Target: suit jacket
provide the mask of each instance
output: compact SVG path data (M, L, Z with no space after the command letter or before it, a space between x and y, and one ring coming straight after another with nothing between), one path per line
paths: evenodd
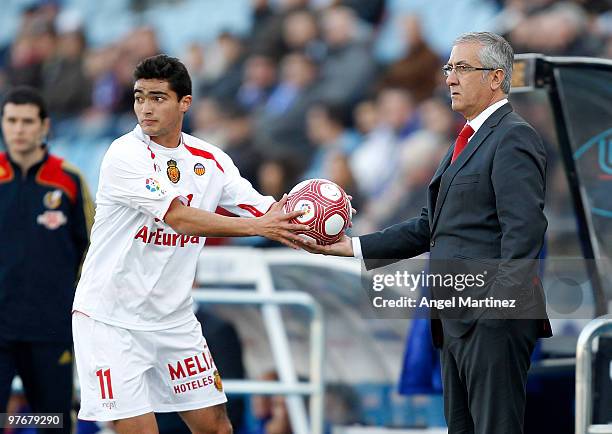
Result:
M447 152L429 185L427 203L419 216L394 225L381 231L359 237L367 270L430 251L431 263L439 263L444 260L459 260L465 263L484 264L496 269L479 294L463 294L502 298L507 295L519 293L526 309L544 305L542 285L536 274L536 261L543 244L547 221L543 212L545 192L546 155L543 143L536 131L512 109L509 103L496 110L477 131L455 162L451 164L453 145ZM435 346L441 346L444 333L459 337L467 333L479 319L474 313L452 319L439 316L432 309L432 336ZM538 316L539 337L547 337L553 335L545 311Z

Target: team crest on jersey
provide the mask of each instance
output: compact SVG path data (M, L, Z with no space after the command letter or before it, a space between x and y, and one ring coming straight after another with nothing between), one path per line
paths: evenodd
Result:
M196 163L194 166L194 173L199 176L201 176L205 174L206 170L204 165L200 163Z
M61 198L62 194L61 190L53 190L55 191L50 191L45 194L43 198L43 203L46 208L50 209L54 209L58 208L61 204Z
M171 159L167 163L168 166L167 171L167 175L171 182L176 183L180 180L180 171L177 165L176 161Z
M214 379L214 384L216 389L220 392L224 391L223 390L223 387L221 377L218 371L219 370L215 370L213 375Z

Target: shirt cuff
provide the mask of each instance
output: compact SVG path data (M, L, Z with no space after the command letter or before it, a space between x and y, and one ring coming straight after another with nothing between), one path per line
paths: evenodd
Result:
M352 237L351 239L354 256L354 257L359 259L363 259L363 256L360 242L359 237Z

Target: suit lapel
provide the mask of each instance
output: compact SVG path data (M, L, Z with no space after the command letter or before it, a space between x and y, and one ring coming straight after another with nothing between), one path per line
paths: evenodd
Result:
M430 232L433 233L438 220L441 208L446 198L450 186L455 176L492 132L501 120L505 116L512 111L512 107L508 102L494 112L483 124L478 130L465 148L458 157L441 175L439 189L432 220L430 224ZM451 146L450 155L455 146ZM438 173L434 177L434 181Z
M430 228L432 227L433 223L433 219L434 215L433 210L437 203L438 195L440 184L440 180L442 176L448 167L449 166L453 151L453 146L450 146L446 154L443 158L434 175L428 186L428 217Z

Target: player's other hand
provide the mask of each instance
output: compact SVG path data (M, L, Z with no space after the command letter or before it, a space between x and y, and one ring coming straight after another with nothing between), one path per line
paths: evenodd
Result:
M301 210L285 213L284 206L287 200L287 195L285 194L282 199L271 206L267 213L262 216L255 219L256 230L256 234L281 243L293 249L299 250L299 246L295 243L302 240L294 231L306 231L310 229L308 225L291 223L290 220L299 217L305 212Z
M303 249L311 253L328 255L339 256L353 257L354 255L351 238L344 234L336 243L329 245L318 245L313 241L300 238L296 243L299 246Z

